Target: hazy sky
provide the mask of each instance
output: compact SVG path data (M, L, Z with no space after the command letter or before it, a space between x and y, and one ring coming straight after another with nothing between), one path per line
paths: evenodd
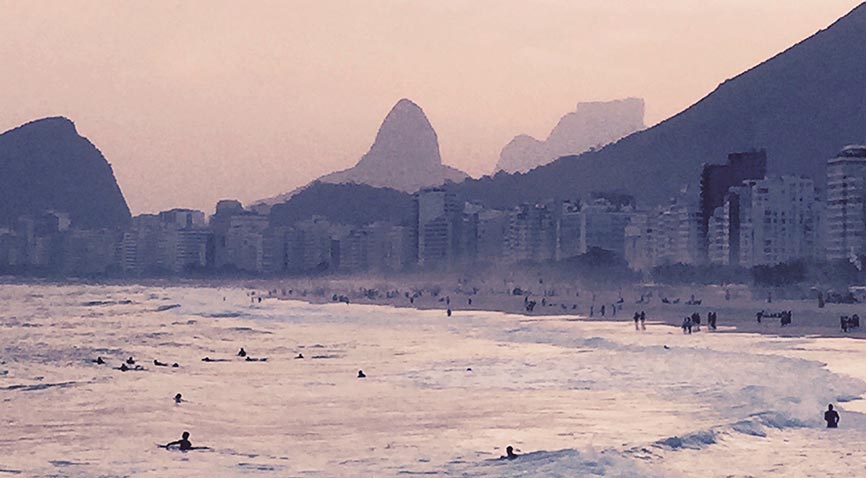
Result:
M517 133L544 137L563 114L573 109L577 102L635 96L646 98L648 125L663 120L704 96L720 83L829 25L858 4L857 0L515 0L223 1L0 1L0 131L45 116L66 115L107 157L134 214L175 207L194 207L210 212L218 198L234 197L246 202L291 190L327 172L352 166L369 147L382 120L395 101L406 96L422 106L438 134L444 162L477 176L491 171L503 146Z

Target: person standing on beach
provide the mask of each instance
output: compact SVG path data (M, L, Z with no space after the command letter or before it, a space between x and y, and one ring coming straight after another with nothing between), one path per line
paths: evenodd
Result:
M637 311L636 313L635 311L633 319L635 328L635 330L639 330L639 325L640 315Z
M646 315L645 311L641 311L640 314L640 319L639 317L640 322L641 330L646 330L645 323L646 319Z

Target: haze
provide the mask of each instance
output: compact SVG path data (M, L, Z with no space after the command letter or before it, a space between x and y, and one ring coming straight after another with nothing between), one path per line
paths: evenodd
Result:
M409 97L423 108L438 133L444 162L477 176L491 172L502 147L517 133L544 137L562 115L578 102L636 96L646 99L648 125L663 120L704 96L720 83L829 25L860 2L853 0L767 0L612 2L605 0L470 1L311 1L283 2L103 2L99 1L43 2L0 1L0 131L45 116L66 115L106 155L134 214L186 206L211 211L217 198L234 197L247 202L289 191L323 174L352 166L370 146L382 118L400 97Z

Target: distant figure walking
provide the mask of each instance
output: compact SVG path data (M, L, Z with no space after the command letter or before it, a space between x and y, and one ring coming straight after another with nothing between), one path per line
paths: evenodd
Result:
M756 320L759 325L762 321L764 311L760 311L756 313Z
M358 373L357 378L359 379L366 378L366 374L361 370L359 370Z
M606 316L605 315L605 305L602 305L600 311L602 317Z
M247 355L247 353L243 347L242 346L237 354L237 356L242 357L246 357Z
M447 316L450 317L452 316L452 311L449 307L447 310Z
M519 457L519 455L515 454L514 451L513 447L509 445L509 446L506 447L506 455L500 457L500 460L513 460Z
M645 311L641 311L639 321L640 319L640 324L641 330L646 330L645 323L646 319L646 315Z
M840 419L838 412L835 411L833 405L829 403L828 409L824 414L824 419L827 424L827 428L838 428L839 419Z
M686 334L691 334L693 325L692 319L690 316L686 316L683 321L682 325L683 333Z
M635 330L639 330L639 326L640 314L639 312L635 312L633 318Z

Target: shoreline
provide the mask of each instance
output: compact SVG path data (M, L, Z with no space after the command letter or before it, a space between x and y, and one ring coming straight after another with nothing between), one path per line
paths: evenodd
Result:
M37 278L0 277L0 285L66 285L227 288L245 289L252 300L297 300L312 304L331 304L346 299L352 304L381 305L404 309L451 311L456 320L462 311L497 312L528 317L563 316L586 322L600 321L620 323L632 330L634 312L645 311L648 323L660 323L679 328L684 317L696 312L703 318L701 333L706 333L707 312L717 312L719 329L713 333L741 332L784 337L866 338L866 326L844 333L840 326L839 316L858 314L866 318L866 304L844 304L828 303L821 309L815 300L780 299L769 302L752 298L757 293L765 293L742 285L720 286L672 286L652 284L622 285L589 285L571 281L544 282L540 279L510 278L493 281L480 279L402 275L393 277L355 276L307 278L190 278L86 279L64 280ZM756 313L762 310L769 314L785 310L793 311L793 324L781 328L778 318L764 318L760 325L756 320ZM535 301L536 305L530 312L526 308L527 301ZM661 298L669 298L680 303L663 303ZM615 314L611 313L613 305L621 300ZM700 303L689 305L691 298Z

